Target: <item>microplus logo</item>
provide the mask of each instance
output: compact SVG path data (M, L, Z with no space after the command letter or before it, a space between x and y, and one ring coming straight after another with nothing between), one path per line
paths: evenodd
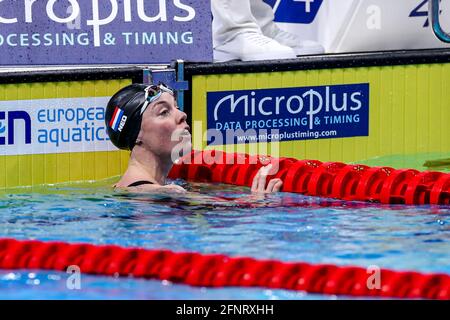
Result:
M294 23L311 24L315 19L324 0L263 0L267 3L273 7L276 22L290 23Z
M276 129L280 131L279 137L268 137L267 141L281 140L279 141L362 136L368 136L369 108L369 83L357 84L307 87L235 91L211 92L207 93L207 129L220 131L223 135L228 130L240 130L242 136L250 135L249 130L255 131ZM260 142L262 138L237 139L233 143L246 142Z
M148 16L145 11L144 0L134 0L132 5L132 0L101 0L70 0L64 1L48 0L45 7L45 12L49 20L61 24L73 24L82 14L86 15L89 6L91 10L90 15L91 19L87 19L83 24L91 27L94 37L94 45L97 47L101 46L101 28L107 26L115 21L119 16L123 15L125 22L133 22L134 18L146 22L154 22L159 21L166 22L169 18L167 14L167 0L163 0L153 4L159 7L159 13L153 16ZM0 24L11 24L24 23L28 24L35 23L36 17L43 13L34 10L34 4L37 0L23 0L18 2L23 4L20 11L20 15L13 15L6 16L0 15ZM172 16L173 21L180 22L188 22L195 18L196 12L194 8L181 2L181 0L173 0L173 5L184 14ZM138 17L133 17L131 12L137 11ZM24 20L20 19L22 15ZM0 3L5 1L0 0ZM63 1L63 6L60 5Z
M210 1L181 0L30 0L0 0L0 65L67 64L144 63L150 61L157 63L168 63L175 59L206 62L212 61L211 23L210 10Z
M15 138L16 136L16 123L21 121L24 125L24 144L31 144L31 117L27 112L23 111L11 111L7 112L1 111L0 114L0 145L14 145L16 142ZM4 124L4 120L8 124L6 125ZM7 139L5 136L7 130Z

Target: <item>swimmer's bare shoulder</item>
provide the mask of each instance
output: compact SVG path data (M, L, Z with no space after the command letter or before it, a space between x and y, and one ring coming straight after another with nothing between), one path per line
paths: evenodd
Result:
M119 183L113 186L115 187L113 188L118 189L127 190L135 192L140 192L149 193L147 192L156 193L174 193L178 194L187 192L184 188L178 185L174 184L164 185L150 184L146 184L138 186L129 187L128 185L122 185Z

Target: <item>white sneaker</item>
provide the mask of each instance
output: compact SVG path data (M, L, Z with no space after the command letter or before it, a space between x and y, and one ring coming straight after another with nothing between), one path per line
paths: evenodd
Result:
M296 55L300 55L321 54L325 52L324 47L319 43L314 41L308 40L302 40L297 36L291 33L285 31L276 26L274 22L263 30L262 30L264 35L273 39L283 45L290 47L295 51Z
M278 42L257 32L246 32L239 34L232 40L215 48L214 49L214 62L222 62L239 59L239 60L246 61L280 59L292 59L296 58L296 54L293 49L287 46L279 44Z

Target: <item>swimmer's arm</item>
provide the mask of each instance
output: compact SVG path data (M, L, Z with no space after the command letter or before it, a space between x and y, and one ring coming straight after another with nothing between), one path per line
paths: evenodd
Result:
M282 180L278 178L271 179L266 186L267 176L274 173L270 164L266 166L261 167L253 179L253 182L251 188L251 194L246 197L234 198L227 198L222 196L218 197L195 193L195 200L203 201L204 204L212 204L218 206L235 206L235 205L254 208L257 207L266 207L267 203L261 203L260 200L264 200L264 194L279 192L283 184Z
M235 199L222 197L212 196L201 194L196 194L196 200L203 200L207 203L217 203L230 202L230 201L241 204L246 204L250 205L255 206L255 201L260 200L263 194L274 193L279 192L283 184L282 180L278 178L271 179L266 186L267 176L270 174L274 174L271 164L261 167L258 171L253 180L251 188L251 193L248 197L240 198Z
M195 192L190 192L186 190L182 187L175 184L171 184L162 186L160 185L149 184L135 187L130 187L124 188L132 192L139 193L165 195L177 199L184 199L189 200L190 203L194 202L198 202L204 205L220 205L221 203L225 203L229 204L230 199L223 199L225 198L211 196Z
M173 196L179 196L188 193L194 196L195 200L203 202L205 204L209 204L221 206L225 204L229 205L233 205L233 203L241 205L247 205L250 207L256 207L260 206L258 202L264 194L279 192L281 189L283 182L279 178L272 179L266 184L267 176L272 173L271 171L272 167L269 163L269 166L261 167L253 179L251 190L251 195L247 198L231 199L223 197L211 196L203 194L189 192L180 186L175 184L163 185L165 186L151 184L125 188L133 192L152 193L165 194ZM260 205L265 206L265 203Z

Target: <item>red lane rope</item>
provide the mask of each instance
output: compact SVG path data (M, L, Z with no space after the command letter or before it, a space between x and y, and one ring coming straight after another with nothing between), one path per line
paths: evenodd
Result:
M289 263L272 260L261 260L245 257L230 257L223 255L218 255L183 252L177 253L166 250L152 250L136 248L125 248L111 245L73 244L58 242L21 241L10 239L0 239L0 269L38 269L66 271L69 266L77 265L83 274L131 276L164 280L196 286L219 287L231 286L258 287L304 291L311 293L373 297L441 299L450 299L450 276L445 274L423 274L415 272L403 272L381 269L379 273L381 288L369 289L370 278L374 273L360 267L345 267L325 264Z
M323 163L315 160L299 160L291 158L269 158L244 154L228 153L215 150L194 151L173 167L169 175L170 179L181 178L187 180L203 182L217 182L251 187L253 178L260 167L270 162L275 163L280 167L275 175L268 177L267 181L271 178L280 178L283 182L282 191L301 193L307 195L347 200L353 200L395 204L405 204L416 205L429 204L450 205L450 174L441 172L434 172L428 171L422 172L412 169L401 169L397 170L389 167L372 167L334 162Z

